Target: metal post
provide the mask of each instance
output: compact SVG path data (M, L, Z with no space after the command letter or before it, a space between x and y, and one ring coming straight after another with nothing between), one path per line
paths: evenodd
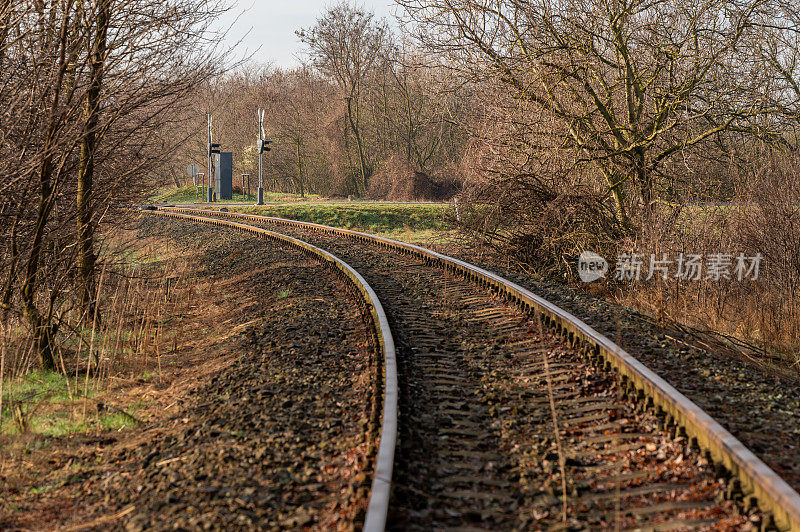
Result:
M263 196L262 163L262 145L263 135L263 111L260 107L258 110L258 141L257 145L259 153L259 183L257 195L257 205L264 205Z
M214 188L211 186L213 174L212 146L212 116L209 112L208 117L208 144L209 148L208 153L208 178L207 201L209 203L213 202L213 194Z
M242 191L243 201L247 200L251 196L250 183L250 173L242 173L241 175Z
M205 173L200 172L197 175L199 181L196 187L196 199L201 202L203 195L203 189L205 186Z

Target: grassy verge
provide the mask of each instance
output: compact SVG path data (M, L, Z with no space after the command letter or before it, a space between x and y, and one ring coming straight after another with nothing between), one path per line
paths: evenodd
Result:
M363 231L411 243L450 243L455 235L455 229L448 220L449 203L384 202L329 200L316 195L301 196L290 194L265 192L265 205L258 206L244 200L241 195L234 194L234 200L215 202L212 207L224 207L236 212L280 217ZM155 203L198 203L195 187L164 189L148 199Z
M198 196L198 188L194 186L188 186L177 188L165 188L160 190L149 198L149 201L155 203L193 203L204 201L204 197L202 188ZM298 195L285 193L265 192L264 197L265 202L271 203L301 201L312 201L319 200L320 196L313 194L309 194L302 198ZM250 196L246 197L239 193L233 192L231 200L222 200L218 203L246 203L255 201L255 188Z
M382 203L336 202L317 202L306 204L292 204L253 206L226 206L231 211L245 213L279 217L362 231L403 241L416 243L447 242L453 239L455 232L447 217L448 204L424 203L400 203L396 204Z
M133 426L138 423L134 413L140 409L141 405L134 405L126 411L114 410L105 410L92 400L95 394L92 386L85 386L85 379L77 375L73 378L69 378L60 372L42 371L34 371L12 378L3 379L2 409L0 413L0 435L35 434L50 436L60 436L97 430L116 430Z

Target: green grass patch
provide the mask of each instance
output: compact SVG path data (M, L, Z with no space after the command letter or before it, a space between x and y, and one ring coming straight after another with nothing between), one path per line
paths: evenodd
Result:
M422 241L444 236L454 229L448 221L447 212L448 204L426 203L405 203L397 204L377 203L329 202L322 203L227 207L232 211L244 213L279 217L362 231L407 241Z
M3 383L2 410L0 414L2 421L2 434L15 434L23 432L48 435L59 435L82 431L86 429L70 417L69 412L63 411L62 405L71 403L84 390L74 391L74 383L70 382L66 376L59 372L38 370L13 379L4 379Z
M26 420L26 433L54 437L87 432L99 429L105 431L118 430L135 426L138 422L130 416L117 412L108 412L96 417L87 413L87 417L83 418L80 412L74 412L71 416L69 405L60 405L67 408L50 409L40 413L38 409L28 416ZM10 419L3 419L2 433L8 435L22 434L21 426Z
M122 413L115 412L100 416L99 423L103 430L109 431L112 430L118 430L131 427L136 425L136 421L129 416Z
M180 203L195 202L199 201L197 192L198 188L193 186L186 186L188 187L174 188L165 188L160 190L156 193L148 198L149 201L155 203Z
M53 412L45 414L36 414L28 421L29 425L28 430L30 433L56 437L71 434L87 432L92 426L84 420L72 419L65 413L61 412ZM19 430L17 426L15 430Z
M59 436L96 430L116 430L136 425L136 419L117 411L87 412L83 417L83 407L78 402L84 398L83 377L75 390L75 382L58 372L34 371L20 377L3 381L2 410L0 414L2 421L2 434L13 435L25 432L47 436ZM135 411L144 407L144 402L128 407ZM88 397L94 395L91 386L88 391Z
M235 212L279 217L362 231L411 243L450 242L456 229L449 221L450 203L387 202L328 200L315 195L308 195L304 198L291 194L265 192L265 206L252 205L252 200L243 202L240 195L234 195L234 200L217 202L209 207L216 208L224 207ZM164 190L149 199L155 203L198 203L194 187Z
M198 194L198 187L192 186L187 186L178 188L172 187L162 189L148 198L148 201L155 203L196 203L205 202L207 192L206 188L204 192L201 186ZM264 201L271 203L301 201L312 201L319 200L321 196L314 194L306 194L304 197L294 194L264 191ZM216 203L248 203L257 201L255 195L257 189L254 188L251 195L246 197L242 194L234 192L231 200L220 200Z
M26 374L19 378L11 379L5 379L3 383L3 405L4 413L7 406L12 403L28 403L34 401L62 402L70 400L70 383L65 375L59 372L37 370Z

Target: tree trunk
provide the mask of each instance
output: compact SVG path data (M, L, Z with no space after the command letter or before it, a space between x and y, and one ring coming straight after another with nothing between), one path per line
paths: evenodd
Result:
M8 266L7 279L6 283L3 289L2 301L0 305L2 308L2 319L5 320L11 307L11 300L17 275L17 264L20 254L18 246L18 228L25 209L20 206L13 222L10 238L10 254Z
M36 224L25 274L25 278L20 292L23 303L23 316L29 322L33 336L34 346L39 356L42 368L46 370L56 369L52 349L51 327L44 321L34 301L37 282L38 271L45 226L48 220L52 205L53 193L51 185L51 172L49 156L47 156L41 165L39 175L39 186L40 190Z
M52 86L52 94L47 120L47 133L41 151L44 155L39 166L38 177L39 199L35 225L23 282L20 293L23 305L22 312L23 316L30 324L35 348L39 356L42 368L48 370L55 370L55 365L52 346L53 335L55 328L49 324L50 315L44 318L36 306L35 298L38 281L39 266L46 227L53 207L57 185L60 180L60 169L55 184L52 178L52 166L53 148L58 129L62 126L58 114L64 78L67 68L68 26L69 18L72 8L72 2L68 1L61 12L62 18L58 41L58 68ZM55 16L55 9L50 12Z
M608 189L614 202L614 213L616 221L624 228L628 228L630 224L625 203L625 195L622 189L622 185L625 180L625 176L620 176L619 174L611 172L599 165L599 169L603 175L609 188Z
M298 137L296 144L296 150L298 173L298 179L300 191L301 198L304 197L304 192L303 173L301 151L301 143Z
M642 204L642 218L641 222L648 225L653 219L654 211L653 188L652 179L646 167L644 153L641 149L634 152L634 158L633 162L635 179L640 193Z
M84 133L81 145L78 172L77 197L77 228L79 236L79 269L83 284L81 300L85 316L93 316L95 312L96 294L95 282L96 258L94 247L94 209L92 193L94 166L94 157L98 142L97 128L100 111L100 96L103 80L103 74L106 51L106 39L109 22L110 0L99 0L96 15L95 41L92 48L90 71L90 85L86 96Z
M348 173L347 178L347 186L353 188L348 188L348 192L351 189L354 195L358 195L358 185L356 177L352 173L352 159L350 151L349 131L350 123L349 117L350 101L347 97L348 107L348 119L344 123L344 133L343 137L344 143L344 150L347 157L347 162L348 166L347 169Z
M630 224L625 206L625 198L619 184L611 188L612 196L614 200L615 214L618 223L624 227L628 227Z
M357 118L354 122L352 107L352 97L347 97L348 111L348 118L356 140L359 157L361 181L361 185L363 188L363 192L366 193L368 182L367 184L366 167L361 136L357 124ZM358 115L358 102L356 102L355 108L356 115Z

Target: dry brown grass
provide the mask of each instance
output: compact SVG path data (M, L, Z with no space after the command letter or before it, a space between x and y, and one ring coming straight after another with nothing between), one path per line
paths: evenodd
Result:
M165 270L175 276L185 268L185 283L177 284L140 276L121 280L124 286L131 283L130 297L125 298L129 311L124 318L123 329L130 333L123 344L132 348L124 353L102 348L101 332L119 324L110 316L95 328L95 345L100 364L93 363L88 383L89 398L75 393L75 400L46 401L36 414L32 428L28 433L0 434L0 520L12 516L24 529L41 529L43 523L56 523L67 513L77 518L90 509L74 504L84 497L85 486L79 481L92 471L113 470L117 465L106 458L122 450L140 447L165 435L174 425L159 422L181 413L192 389L223 371L239 356L239 352L231 349L231 340L249 326L252 322L237 323L241 316L235 311L252 302L253 295L241 295L241 283L254 273L224 276L203 276L199 250L183 250L170 246L166 240L150 239L137 242L131 261L154 262L156 271ZM98 422L98 416L115 409L129 411L145 423L132 430L111 430ZM44 419L71 416L75 430L60 437L36 432ZM88 346L79 360L65 359L65 367L78 370L66 380L71 390L84 389ZM106 281L104 294L117 292ZM145 307L150 310L135 312L131 309ZM118 306L123 301L120 287ZM170 288L169 296L164 288L168 283ZM131 301L134 296L141 298L140 302ZM91 336L86 336L84 343L91 342ZM126 236L119 242L131 242Z
M0 357L0 434L35 433L57 435L135 424L140 421L135 412L126 410L127 406L115 404L115 395L121 385L139 380L161 382L165 364L171 364L177 350L186 343L187 331L183 324L197 306L198 286L196 258L158 241L137 241L126 234L117 234L107 240L107 250L98 283L99 303L93 316L86 316L76 311L61 313L55 346L57 368L55 372L40 372L29 335L23 323L10 318L2 323Z
M800 184L797 179L800 172L800 159L782 155L766 158L746 175L739 176L737 181L742 184L730 201L716 204L690 205L660 210L653 223L646 226L640 238L629 246L649 259L650 254L666 254L673 259L680 253L700 254L704 257L717 253L732 254L734 258L741 253L749 257L762 255L758 278L705 279L694 281L683 281L672 276L666 281L655 277L649 281L630 284L618 292L620 300L662 320L669 320L691 326L734 347L746 355L763 362L800 371L800 215Z

